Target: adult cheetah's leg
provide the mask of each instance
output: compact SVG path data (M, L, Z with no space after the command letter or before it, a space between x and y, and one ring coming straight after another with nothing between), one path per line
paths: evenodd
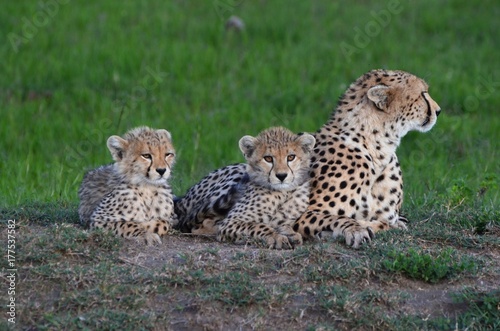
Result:
M349 217L333 215L310 210L308 210L295 222L293 229L302 235L304 239L313 238L321 236L322 232L330 232L335 237L340 236L344 236L347 245L357 248L364 242L370 242L373 238L375 232L373 226L378 224L373 223L365 224L365 222L361 223Z
M286 235L280 234L273 228L266 224L243 221L234 218L230 219L226 218L220 223L217 238L219 241L230 240L234 241L238 243L245 242L247 239L252 238L263 240L269 248L274 248L278 249L287 248L294 248Z
M402 215L400 213L403 201L403 180L399 162L396 155L393 155L389 163L379 177L375 181L372 187L371 193L373 203L371 219L383 222L389 225L382 230L387 230L391 228L407 229L406 223L409 221Z

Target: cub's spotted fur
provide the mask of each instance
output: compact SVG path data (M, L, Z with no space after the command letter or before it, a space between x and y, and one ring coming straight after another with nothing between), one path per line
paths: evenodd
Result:
M102 166L89 172L85 175L78 193L80 199L79 214L82 224L88 225L92 228L103 228L112 230L116 234L126 238L142 238L149 244L156 242L161 244L160 235L166 234L177 222L173 207L173 198L171 189L167 182L175 159L175 153L171 140L171 134L165 130L154 130L147 127L140 127L129 131L122 138L118 136L112 136L108 139L107 144L115 163L110 165Z
M228 240L244 243L249 238L261 239L268 247L281 248L290 248L302 242L302 237L291 228L294 222L306 209L308 204L309 190L310 153L315 143L314 137L308 134L296 135L281 127L276 127L261 132L257 137L245 136L238 142L248 164L233 165L214 171L189 190L184 198L176 203L176 210L179 216L182 230L197 233L217 234L218 241Z
M340 99L336 110L326 124L315 134L316 145L312 154L311 195L308 209L294 225L294 229L307 238L320 235L324 232L331 232L335 235L343 235L348 245L358 247L362 242L371 240L375 231L393 228L405 228L406 219L400 215L403 198L403 187L402 176L396 152L402 137L412 130L425 132L433 128L441 109L428 93L428 85L421 79L411 74L401 71L374 70L367 73L355 81Z

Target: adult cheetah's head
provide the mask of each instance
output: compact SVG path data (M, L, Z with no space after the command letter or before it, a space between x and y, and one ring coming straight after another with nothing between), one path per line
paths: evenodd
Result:
M247 136L242 137L239 142L239 146L247 161L250 180L256 184L274 190L291 190L304 183L309 179L310 160L310 154L315 144L315 139L312 135L308 134L297 135L282 127L274 127L261 132L257 137Z
M361 77L352 84L339 102L339 107L346 117L349 113L355 116L356 110L365 111L361 116L369 117L374 126L381 125L389 126L400 137L413 130L424 132L429 131L434 125L441 110L439 106L430 96L428 91L429 87L423 80L409 73L402 71L378 70L372 70Z
M114 136L108 138L107 145L116 164L118 170L131 184L139 184L143 183L155 185L160 185L165 183L170 176L172 167L175 160L175 151L172 145L171 134L165 129L156 130L145 127L138 127L127 132L124 137Z

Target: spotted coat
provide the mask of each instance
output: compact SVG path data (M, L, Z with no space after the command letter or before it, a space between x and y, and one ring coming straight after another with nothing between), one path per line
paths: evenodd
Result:
M228 240L240 243L250 239L261 241L267 246L273 248L290 248L302 242L302 237L291 228L294 222L306 209L308 204L309 188L310 153L315 142L313 136L308 134L296 135L283 128L279 127L263 131L256 137L246 136L241 139L239 145L248 163L228 166L212 172L199 183L193 186L182 199L176 202L176 211L180 220L179 224L182 230L198 234L215 234L220 241Z
M155 130L145 127L141 127L129 131L124 137L112 136L108 139L108 147L115 161L114 164L103 166L89 172L85 175L79 190L80 203L79 208L79 216L83 225L87 225L91 228L102 228L111 230L117 235L127 238L141 238L149 244L162 242L159 236L167 233L177 222L174 208L172 191L167 181L170 176L172 167L175 159L170 133L165 130Z
M403 135L412 130L426 132L434 126L441 109L428 93L428 86L423 80L411 74L401 71L374 70L367 73L354 82L340 99L336 110L326 124L315 133L316 144L311 157L312 168L311 175L311 192L308 210L295 222L294 229L307 238L316 237L329 232L336 236L344 236L348 245L358 248L361 243L371 240L375 232L392 228L406 228L406 220L400 213L403 200L403 180L399 162L395 152Z

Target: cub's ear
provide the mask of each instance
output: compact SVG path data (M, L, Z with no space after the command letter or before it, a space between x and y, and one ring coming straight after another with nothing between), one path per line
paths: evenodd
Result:
M159 136L164 136L169 140L171 141L172 140L171 133L168 131L164 129L160 129L156 130L156 131Z
M255 150L256 143L257 139L251 136L246 135L239 140L239 147L244 156L248 159L252 155Z
M313 149L315 145L316 141L316 140L313 135L306 133L302 133L304 134L299 135L298 141L300 142L303 148L303 149L306 153L310 153Z
M368 99L372 101L378 109L382 110L383 111L387 110L388 107L391 100L391 91L389 87L382 85L378 85L369 89L367 93Z
M125 151L128 146L128 142L124 139L118 136L114 135L114 136L109 137L107 141L107 146L114 160L117 162L122 160Z

